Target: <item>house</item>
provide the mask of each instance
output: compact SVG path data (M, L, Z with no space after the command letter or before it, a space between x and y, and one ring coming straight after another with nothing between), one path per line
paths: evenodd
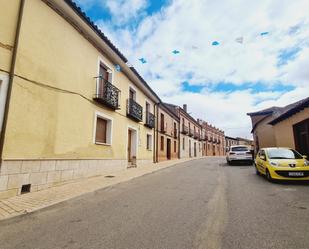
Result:
M226 148L228 148L235 145L239 145L239 140L236 138L228 136L225 136L225 140Z
M301 100L283 107L272 107L256 112L246 113L251 117L252 125L252 130L254 141L255 152L264 147L287 146L294 148L302 148L303 151L306 145L301 145L298 143L306 143L308 136L306 135L300 135L302 134L306 134L306 121L309 117L307 109L308 98Z
M64 182L79 178L109 173L129 167L140 166L154 161L155 121L156 105L160 102L159 98L133 67L128 67L126 58L72 1L68 0L61 1L53 0L10 1L0 0L2 12L0 19L0 107L1 134L0 145L0 198L43 189Z
M203 132L205 135L205 145L204 143L205 149L205 155L208 156L221 156L225 155L225 138L224 131L223 131L208 123L204 121L201 121L200 123L202 127Z
M309 157L309 97L297 102L280 115L268 123L273 127L276 145L278 146L289 147L295 149L300 152L300 153Z
M181 107L171 104L169 104L165 103L166 106L172 110L179 117L180 121L180 158L183 158L198 157L202 156L202 152L201 131L202 127L200 125L197 120L194 119L187 111L187 106L188 105L184 104L182 109Z
M157 110L157 115L156 136L155 134L156 140L156 162L174 159L178 159L180 157L179 150L179 139L180 135L179 122L179 118L176 113L163 103L159 103Z

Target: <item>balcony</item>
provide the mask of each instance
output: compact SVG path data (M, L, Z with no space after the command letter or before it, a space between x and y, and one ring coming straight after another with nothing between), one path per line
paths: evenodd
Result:
M132 99L130 97L127 101L127 116L134 120L138 122L141 122L143 119L143 109L141 105L140 105Z
M198 132L194 132L194 137L193 135L194 139L199 139L199 133Z
M177 139L178 137L178 135L177 130L174 130L173 135L174 139Z
M160 132L162 133L166 133L167 131L167 124L161 123L160 128Z
M93 98L93 100L112 109L117 110L115 109L120 109L120 90L109 82L100 78L97 78L97 85L96 93Z
M221 144L221 141L219 140L217 140L217 144Z
M154 114L150 113L151 112L146 112L146 121L145 126L152 129L153 128L155 127L155 118Z
M208 140L210 142L214 141L213 140L211 136Z
M192 137L193 137L194 133L192 129L189 129L189 136Z
M188 132L188 127L184 125L182 125L182 128L181 133L184 134L188 134L189 130Z

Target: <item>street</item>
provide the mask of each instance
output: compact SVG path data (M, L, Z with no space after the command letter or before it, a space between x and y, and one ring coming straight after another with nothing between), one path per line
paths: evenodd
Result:
M227 165L224 157L216 157L190 161L104 189L62 203L36 212L8 220L0 222L0 249L21 248L29 249L74 248L143 249L185 249L196 248L203 249L222 248L226 249L253 248L259 249L268 248L305 249L309 248L309 187L307 183L270 183L262 177L256 175L253 167L249 165Z

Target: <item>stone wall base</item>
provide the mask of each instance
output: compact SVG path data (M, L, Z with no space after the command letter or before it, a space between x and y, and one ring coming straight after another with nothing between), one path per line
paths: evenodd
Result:
M21 194L22 186L25 185L31 184L30 191L31 192L42 190L57 185L73 181L79 179L95 176L113 174L111 173L127 169L128 164L126 160L4 160L1 165L0 172L0 200ZM152 160L137 160L137 167L152 163Z

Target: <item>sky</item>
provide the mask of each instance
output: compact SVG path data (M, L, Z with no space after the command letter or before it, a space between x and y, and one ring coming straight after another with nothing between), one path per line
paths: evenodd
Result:
M194 117L202 119L225 131L225 135L251 138L251 122L246 113L274 106L283 106L309 96L309 0L261 0L257 1L239 0L123 0L76 0L76 2L128 59L147 82L157 93L163 101L180 105L187 104L189 113ZM147 62L142 64L141 57Z

